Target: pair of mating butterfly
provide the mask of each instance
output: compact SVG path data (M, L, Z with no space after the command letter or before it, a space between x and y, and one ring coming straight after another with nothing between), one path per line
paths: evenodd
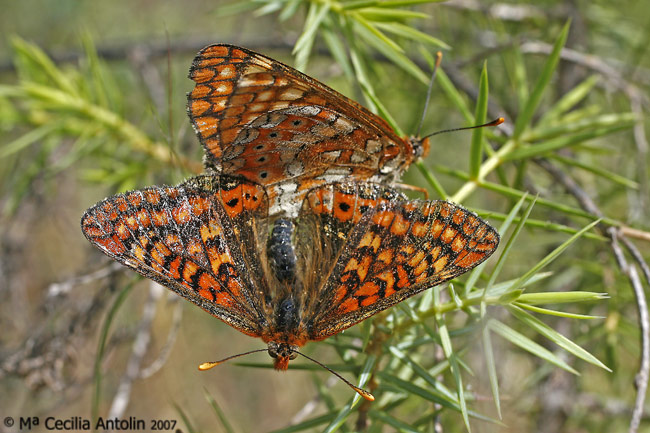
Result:
M109 197L85 212L81 224L85 236L108 256L165 286L236 329L266 342L276 369L285 370L307 341L325 339L419 292L453 278L477 266L496 250L500 236L490 225L471 212L450 202L410 200L390 186L414 160L428 153L428 139L399 138L384 121L360 105L315 80L279 62L246 49L228 45L212 45L201 50L193 62L189 76L197 84L188 97L188 115L206 152L205 163L208 173L173 187L151 187ZM349 384L370 401L373 395ZM218 363L207 363L200 368L206 369Z

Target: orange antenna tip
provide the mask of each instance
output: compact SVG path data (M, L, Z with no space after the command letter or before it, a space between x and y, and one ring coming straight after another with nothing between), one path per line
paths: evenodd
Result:
M222 361L218 361L216 362L204 362L203 364L199 365L199 370L201 371L205 371L217 366L218 365L222 363Z
M435 66L437 69L440 65L442 60L443 53L441 51L437 51L436 54Z
M313 362L327 370L348 385L366 400L371 402L375 400L374 396L369 392L354 385L339 374L323 364L316 360L294 349L293 352ZM267 351L267 349L260 349L234 355L215 362L204 362L197 367L201 371L205 371L232 359L258 352ZM278 368L278 363L274 364L276 369L287 370L289 358L283 358L284 364L283 362L282 367Z
M201 371L205 371L210 369L220 364L222 362L204 362L198 366L198 369Z
M354 386L351 387L361 396L368 401L373 402L375 399L375 397L369 392L363 389Z
M198 368L201 371L205 371L232 359L248 355L254 353L260 352L267 351L267 349L258 349L234 355L228 357L218 361L210 362L205 362L199 365Z
M363 389L358 387L353 384L336 372L315 359L308 356L296 350L295 353L313 362L321 367L325 369L338 378L355 391L365 399L371 402L375 400L374 396L369 392Z

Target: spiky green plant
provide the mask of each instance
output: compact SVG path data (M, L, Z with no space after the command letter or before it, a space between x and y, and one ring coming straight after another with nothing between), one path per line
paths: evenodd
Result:
M590 346L594 336L570 338L553 329L554 318L588 323L592 333L607 333L592 306L601 304L610 288L594 282L594 251L607 250L607 227L628 228L611 191L635 192L645 180L631 180L603 162L603 154L614 153L609 143L640 120L634 113L606 108L601 99L593 98L599 77L588 76L562 95L553 95L552 85L571 25L556 28L556 39L544 61L527 59L516 44L504 50L501 58L483 62L476 77L474 99L456 85L444 65L436 81L444 96L444 106L469 124L484 123L490 113L489 100L504 108L504 95L516 94L516 106L504 132L481 129L473 130L467 151L434 143L433 156L416 164L422 178L409 174L408 178L431 188L438 196L460 203L477 204L477 213L500 223L501 247L491 260L447 287L436 287L324 343L332 347L341 361L329 365L340 372L358 376L357 384L371 388L377 399L370 405L355 395L342 402L332 396L331 388L322 384L320 372L312 377L323 408L318 414L275 432L318 431L350 431L360 427L379 432L384 427L401 431L432 431L437 422L445 426L444 431L470 431L476 422L499 424L504 405L500 383L503 379L495 355L494 340L574 375L587 365L567 361L566 354L608 371L608 367L580 345ZM13 213L37 176L53 181L58 173L78 163L86 167L80 175L84 182L95 182L116 191L152 184L160 171L189 174L200 169L194 156L177 153L156 129L154 119L139 122L116 86L112 69L99 59L89 39L85 39L85 60L80 66L64 68L55 64L37 47L16 37L13 42L18 82L0 86L0 111L18 134L2 144L0 156L8 165L2 172L5 216ZM426 1L337 1L256 0L236 3L221 14L254 10L257 15L275 16L280 23L299 16L303 28L293 47L296 67L305 71L317 45L322 44L340 68L352 88L360 89L369 107L382 115L402 134L397 122L384 98L385 86L395 76L406 77L425 89L432 50L449 49L449 45L412 25L429 17L421 8ZM576 176L584 185L603 184L603 214L597 214L568 198L539 171L540 161L549 161ZM476 362L483 363L487 377L479 378L490 387L493 410L488 413L472 408L482 396L468 386ZM100 410L103 353L113 313L107 316L95 366L95 412ZM208 392L208 401L226 431L232 431L238 420L230 419ZM499 59L513 74L487 74ZM444 152L454 154L453 166L436 157ZM178 409L190 429L191 408ZM320 371L316 366L297 364L291 368ZM49 164L54 153L62 153L54 166ZM124 301L125 290L115 303L116 309ZM527 245L541 242L547 251ZM266 369L268 364L247 364ZM568 289L558 288L571 279ZM27 152L38 157L20 158ZM488 92L496 85L500 93Z

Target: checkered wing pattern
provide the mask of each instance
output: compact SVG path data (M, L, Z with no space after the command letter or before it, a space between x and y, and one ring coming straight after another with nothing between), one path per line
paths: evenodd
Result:
M320 184L348 179L385 181L397 178L415 158L426 152L429 141L407 140L396 135L386 122L360 105L321 83L280 62L243 48L222 44L207 47L200 51L194 60L189 76L197 84L188 97L188 112L195 130L206 151L206 164L220 173L239 175L268 187L270 203L280 202L279 207L295 203L299 206L306 191Z
M320 227L318 239L319 248L324 256L331 255L330 268L321 270L325 276L320 279L311 298L315 300L309 305L304 315L310 334L310 339L319 340L335 334L413 295L465 273L487 259L497 248L500 239L497 231L475 214L457 205L444 201L410 201L388 188L376 185L348 183L326 186L309 193L302 213L311 215Z
M82 231L89 241L114 260L161 284L242 332L252 336L260 336L266 320L263 303L258 294L267 290L260 263L258 239L267 229L262 218L268 210L267 200L263 189L257 185L240 180L205 176L192 179L176 187L151 187L109 197L86 211L81 221Z

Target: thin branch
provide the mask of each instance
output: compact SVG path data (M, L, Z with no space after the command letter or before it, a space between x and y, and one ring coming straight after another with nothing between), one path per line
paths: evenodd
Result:
M175 304L171 327L168 333L167 341L166 341L157 358L147 367L141 370L139 376L140 379L145 379L153 375L160 370L167 361L169 357L170 353L179 331L182 318L183 305L179 297L173 293L169 292L171 299Z
M47 296L49 299L68 294L76 286L93 282L107 277L115 272L124 268L119 262L111 262L110 264L93 272L84 275L76 276L64 281L50 284L46 290Z
M586 54L576 50L568 48L563 48L560 55L562 60L568 61L599 73L611 82L618 89L628 93L630 87L635 87L627 81L621 71L624 67L623 65L611 66L616 61L610 60L606 61L596 55ZM530 54L542 54L547 55L551 53L553 47L549 44L537 41L528 41L521 44L520 48L523 53ZM648 104L649 98L642 92L637 89L636 90L644 104Z
M491 4L477 0L456 0L452 2L444 3L444 6L450 8L478 12L494 20L518 22L530 20L536 20L552 18L560 18L566 16L566 7L557 7L550 10L528 5L518 5L507 3L497 3Z
M157 301L163 293L162 287L156 283L151 282L148 299L146 300L136 336L133 345L132 353L127 365L125 373L122 378L110 408L108 418L121 418L128 405L133 382L139 377L139 373L142 360L147 351L151 337L151 327L153 319L155 315Z
M96 52L99 57L108 61L121 61L132 57L134 53L152 59L160 58L170 54L194 53L208 45L215 43L215 38L194 38L176 38L170 43L166 40L159 40L146 43L135 44L131 43L96 46ZM254 50L293 49L293 44L291 40L265 39L245 41L231 40L230 43L239 44ZM79 62L87 56L82 49L72 49L67 51L45 52L55 64ZM0 72L12 72L16 70L13 58L5 58L0 61Z
M639 182L639 190L636 196L638 200L633 200L632 203L637 212L633 212L631 216L632 220L644 220L648 214L650 209L650 190L648 168L647 164L648 158L649 147L645 131L643 105L642 97L636 92L628 95L632 112L636 114L637 118L633 128L633 135L637 151L637 178Z
M626 226L621 226L620 229L622 236L634 238L645 241L650 242L650 232L640 230Z
M600 210L588 194L564 171L555 166L548 160L544 158L536 158L532 160L545 170L569 192L576 200L582 209L599 218L603 218L604 214ZM601 222L600 227L601 231L604 231L608 228Z
M636 300L638 309L641 341L641 364L638 372L635 378L635 385L637 393L628 432L633 433L637 432L642 418L650 371L650 319L648 316L648 306L643 287L638 275L636 267L629 265L618 242L618 234L615 228L611 227L607 230L612 240L612 248L617 262L622 271L628 278L632 286Z
M610 242L617 264L623 274L627 276L634 293L638 309L641 344L641 357L639 370L635 378L635 385L637 393L629 429L629 433L635 433L638 429L642 417L648 383L650 376L650 318L648 314L647 302L644 290L636 268L628 263L618 241L622 238L620 231L615 227L604 228L602 223L599 227L611 238ZM598 216L604 215L593 201L577 184L572 178L545 159L538 158L533 160L543 168L557 181L562 184L569 193L573 195L583 209ZM641 266L650 284L650 270L640 254L632 244L627 241L626 245L635 259Z
M620 240L625 246L633 257L637 262L642 271L647 283L650 285L650 267L634 244L632 244L629 240L622 236Z

